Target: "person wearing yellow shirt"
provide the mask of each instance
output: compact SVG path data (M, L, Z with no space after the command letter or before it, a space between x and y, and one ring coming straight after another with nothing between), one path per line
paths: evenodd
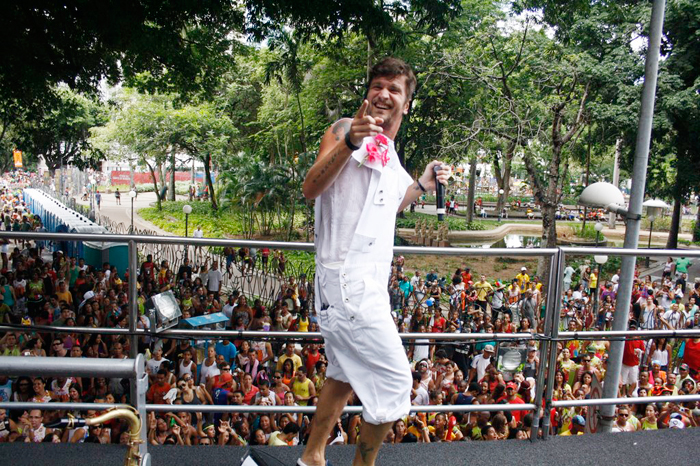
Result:
M562 436L583 435L585 428L585 420L583 416L579 415L575 415L572 419L570 430L565 430L558 435Z
M291 387L296 401L301 406L307 406L310 399L316 396L315 384L307 377L307 368L303 365L297 369L295 378Z
M485 313L487 309L487 299L489 295L493 293L493 288L491 284L486 281L486 276L481 274L480 281L475 284L474 287L477 293L477 299L476 304L481 307Z
M526 267L522 267L520 273L514 278L516 279L521 290L521 291L525 291L530 281L530 277L527 273L527 269Z
M295 372L303 365L302 360L300 356L295 353L295 343L290 342L285 345L285 351L279 358L276 367L277 371L281 371L283 366L284 361L287 359L291 359L294 364L294 368Z

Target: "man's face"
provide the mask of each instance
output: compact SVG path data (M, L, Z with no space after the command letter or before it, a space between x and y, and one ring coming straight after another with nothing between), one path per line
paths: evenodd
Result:
M164 385L165 381L165 375L163 374L157 374L156 379L157 382L160 386Z
M31 425L32 429L38 429L41 425L43 420L43 416L41 411L39 410L32 410L29 414L29 421Z
M382 126L386 127L398 119L400 121L403 115L408 113L410 98L407 94L406 76L384 77L380 76L373 79L369 86L367 97L370 105L368 110L368 114L375 118L380 117L385 121Z
M675 385L677 379L676 374L670 373L668 373L667 376L667 385L672 386L670 385Z

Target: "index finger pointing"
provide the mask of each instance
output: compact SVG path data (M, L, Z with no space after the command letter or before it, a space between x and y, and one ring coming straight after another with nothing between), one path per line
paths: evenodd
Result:
M364 99L362 104L355 116L356 119L362 118L366 115L367 109L369 105L368 99Z

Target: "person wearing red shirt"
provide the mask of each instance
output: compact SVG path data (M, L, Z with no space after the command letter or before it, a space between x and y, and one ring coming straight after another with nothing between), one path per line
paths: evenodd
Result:
M697 379L700 375L700 338L696 338L692 339L687 339L685 343L685 347L683 357L683 362L689 366L690 371L690 375Z
M166 377L168 373L166 369L160 369L156 376L156 383L150 387L146 395L146 398L149 403L158 404L166 404L164 399L165 395L169 392L171 388L170 384L166 382Z
M508 404L525 404L525 401L517 395L518 385L514 382L509 382L506 386L506 395L501 398L497 401L499 403L504 400L506 400ZM522 419L529 411L511 411L511 412L517 423L520 423Z
M645 342L641 340L627 340L624 347L620 380L622 386L621 391L631 397L637 385L639 372L640 357L644 353L645 347ZM630 330L636 329L636 325L630 324Z

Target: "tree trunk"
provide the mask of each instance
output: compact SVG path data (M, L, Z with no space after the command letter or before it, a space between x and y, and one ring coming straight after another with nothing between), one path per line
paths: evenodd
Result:
M512 162L516 146L516 141L509 141L503 159L503 168L502 170L497 156L495 159L495 174L499 191L497 197L496 214L499 216L505 206L506 206L510 188L510 179L512 166ZM503 194L500 194L500 190L503 190Z
M175 185L176 163L175 151L173 148L171 155L171 173L170 186L169 201L176 201Z
M681 216L682 208L682 203L680 199L675 199L672 218L666 246L666 249L677 249L678 243L678 235L680 231L680 227L682 215Z
M154 168L150 163L146 161L146 163L148 167L151 174L152 179L156 195L157 203L157 208L159 211L162 210L162 205L161 200L158 183L156 173Z
M305 129L304 116L299 94L297 91L296 96L300 118L301 130L300 137L300 141L302 149L302 152L306 152Z
M211 155L207 153L204 160L205 180L207 184L209 192L209 197L211 201L212 207L214 211L218 211L218 205L216 200L216 196L214 190L213 182L212 182L210 169Z
M477 162L477 158L475 154L470 161L470 165L469 186L467 200L467 223L471 223L473 219L475 196L476 174Z

